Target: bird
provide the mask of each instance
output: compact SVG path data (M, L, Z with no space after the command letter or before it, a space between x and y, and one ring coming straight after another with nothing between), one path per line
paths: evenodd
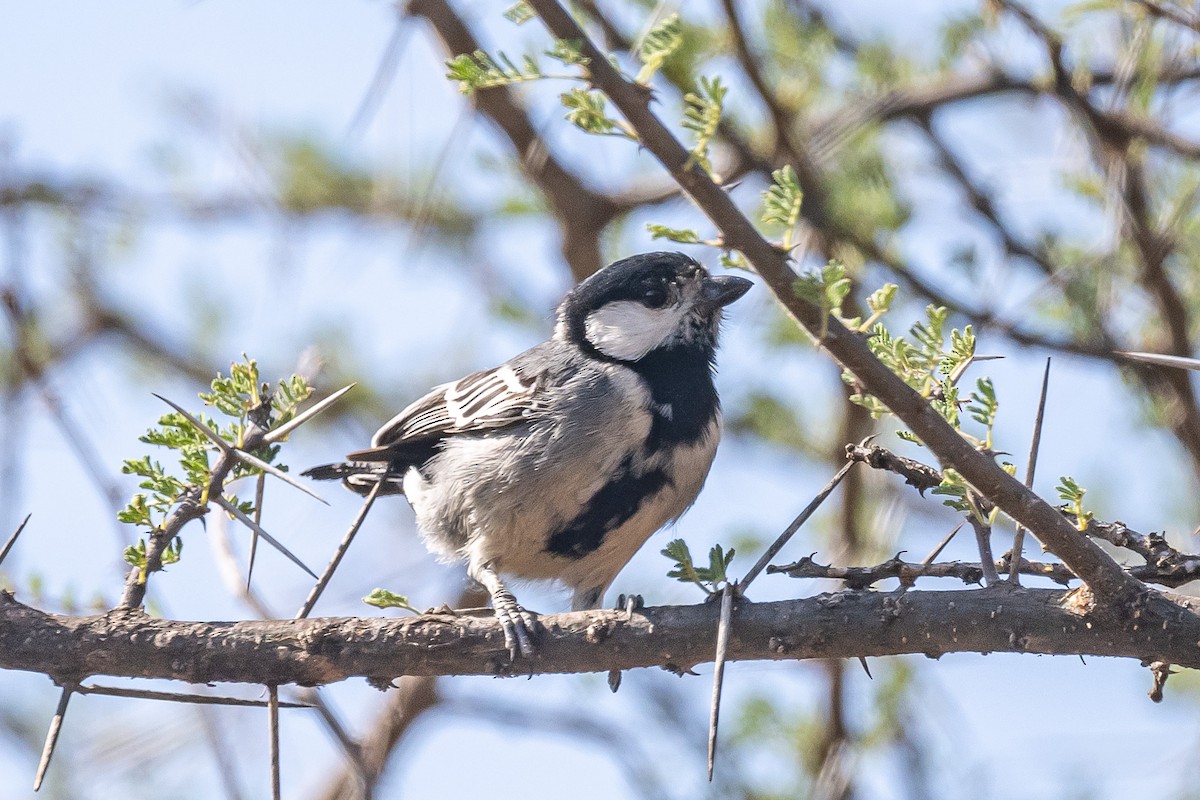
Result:
M720 402L714 383L716 347L724 307L746 294L752 281L732 275L712 276L697 260L679 252L651 252L620 259L580 282L559 304L552 337L501 364L434 387L378 429L368 448L347 454L346 461L314 467L302 474L317 480L340 480L357 494L403 494L414 510L418 529L428 549L444 561L466 561L466 574L486 590L512 660L535 653L536 616L517 603L504 578L557 581L572 590L572 610L598 608L615 577L652 534L680 517L694 503L709 473L721 434Z

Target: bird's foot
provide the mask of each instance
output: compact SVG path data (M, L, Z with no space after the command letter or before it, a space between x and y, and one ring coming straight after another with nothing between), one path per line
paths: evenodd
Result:
M520 606L513 595L504 587L492 593L493 610L504 631L505 644L513 661L517 659L518 653L525 658L532 658L536 651L534 642L538 624L536 615Z
M620 594L617 601L616 610L626 612L627 620L631 621L635 611L644 608L644 600L641 595L633 594L630 595Z
M644 601L641 595L633 594L629 595L619 594L615 610L626 612L627 621L631 621L635 612L644 607ZM615 669L609 671L607 680L609 688L613 693L617 692L621 684L622 676L621 670Z

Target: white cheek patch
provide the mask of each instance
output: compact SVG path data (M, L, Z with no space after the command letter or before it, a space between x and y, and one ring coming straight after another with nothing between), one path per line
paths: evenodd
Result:
M681 305L654 309L632 300L613 301L588 315L585 328L586 338L598 350L609 357L625 361L637 361L670 337L676 332L686 311Z

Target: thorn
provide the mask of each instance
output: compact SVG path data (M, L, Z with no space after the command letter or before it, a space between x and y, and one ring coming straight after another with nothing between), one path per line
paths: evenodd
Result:
M874 680L871 672L867 661L865 657L859 655L858 660L861 666L869 679Z
M267 432L264 437L264 443L273 444L283 440L292 432L301 425L307 422L327 409L358 384L352 383L332 394L282 425Z
M14 546L20 534L22 533L31 517L31 512L23 520L6 542L0 552L0 565L4 560Z
M622 671L618 669L614 669L609 671L607 679L608 686L612 693L616 693L620 687L622 678Z
M737 584L737 590L739 594L743 594L750 584L778 553L805 522L813 515L823 502L846 476L850 470L857 462L849 461L842 467L775 541L764 553L756 563Z
M257 531L252 529L251 545L248 557L246 580L246 591L250 592L252 576L254 568L259 535ZM265 474L260 474L256 483L255 502L255 511L254 522L261 527L261 521L265 483Z
M272 800L280 800L281 795L279 734L279 709L278 686L270 683L267 687L269 700L268 705L270 748Z
M34 792L39 791L48 768L60 734L68 703L76 687L75 683L67 683L63 687L56 711L51 721L35 777L33 786Z
M1117 355L1122 356L1128 359L1161 366L1193 370L1200 370L1200 360L1181 356L1127 351L1113 351Z
M274 476L313 497L324 504L330 504L310 489L288 474L245 451L237 448L232 445L181 406L155 392L154 396L171 406L219 448L223 454L231 456L249 465Z
M307 494L325 505L329 505L329 503L312 490L287 473L241 449L235 449L228 450L229 454L245 463L277 478Z
M1040 447L1048 390L1048 385L1051 363L1051 358L1047 357L1044 373L1039 403L1036 415L1025 479L1025 487L1032 489ZM1025 528L1018 523L1016 527L1013 544L1011 551L1012 555L1009 572L1009 582L1016 587L1020 585L1019 575L1025 534Z
M927 555L925 559L921 562L922 566L927 566L932 563L934 559L936 559L964 525L965 519L952 529L934 549Z
M709 729L707 757L708 781L712 783L715 763L717 735L724 669L727 654L734 590L732 584L726 583L723 589L714 666L713 687Z
M386 477L386 474L372 487L351 526L340 542L322 574L310 592L301 608L294 618L299 619L306 618L310 613L329 582L366 517L375 500Z
M256 533L290 560L316 580L316 574L310 569L296 556L237 507L222 496L217 496L210 499L230 514L236 519L251 530Z

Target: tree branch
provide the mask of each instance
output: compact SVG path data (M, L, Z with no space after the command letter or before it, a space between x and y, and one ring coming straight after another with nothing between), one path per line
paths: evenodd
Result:
M386 682L399 675L506 675L526 669L536 673L582 673L650 667L685 669L711 660L718 608L711 604L642 609L629 618L624 611L591 611L545 616L537 660L510 663L500 626L490 613L480 616L432 614L400 619L360 618L227 622L170 621L127 610L77 617L47 614L16 602L10 593L0 592L0 668L46 673L59 683L73 683L91 674L172 679L196 683L227 682L319 685L361 676ZM1091 602L1086 590L992 588L941 592L911 591L901 594L847 591L804 599L766 603L737 602L727 656L732 660L774 660L962 652L1014 652L1119 656L1200 668L1200 619L1195 598L1147 593L1127 617L1120 618Z

